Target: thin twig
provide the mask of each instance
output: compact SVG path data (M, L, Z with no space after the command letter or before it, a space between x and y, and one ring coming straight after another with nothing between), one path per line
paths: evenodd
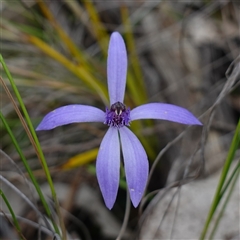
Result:
M153 238L155 239L157 237L157 233L158 233L160 229L162 224L166 217L169 209L172 204L173 201L179 190L179 187L174 193L166 208L166 210L165 210L161 220L157 229L155 233Z

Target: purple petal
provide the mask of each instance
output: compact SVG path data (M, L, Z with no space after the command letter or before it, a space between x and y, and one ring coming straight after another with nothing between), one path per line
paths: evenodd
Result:
M108 51L107 69L108 87L110 102L111 105L119 101L120 102L122 103L124 98L125 88L126 83L127 65L127 56L126 49L124 41L122 37L118 32L115 32L111 34Z
M126 127L119 128L122 149L124 161L124 165L126 177L127 182L131 200L134 206L137 207L143 195L146 185L148 176L148 172L149 168L147 156L145 151L143 147L137 137Z
M60 126L72 123L83 122L104 122L105 120L105 113L101 110L97 108L91 106L81 105L68 105L56 109L47 114L43 119L36 129L37 130L49 130L54 128Z
M116 200L119 183L120 167L120 146L118 132L117 128L110 127L102 140L97 158L96 167L97 177L100 188L106 205L109 209L111 209Z
M166 120L183 124L192 125L202 125L202 123L190 112L187 109L174 105L162 103L150 103L148 104L142 105L135 108L130 112L130 119L131 121L141 119L157 119Z

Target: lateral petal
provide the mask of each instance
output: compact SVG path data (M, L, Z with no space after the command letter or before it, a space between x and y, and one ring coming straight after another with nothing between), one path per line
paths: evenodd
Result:
M118 32L115 32L111 34L108 51L107 70L108 88L110 100L110 105L111 105L119 101L119 102L123 103L124 96L126 83L127 65L127 56L126 49L124 41L122 37Z
M137 207L143 195L146 185L148 177L149 165L146 153L142 145L136 136L126 127L119 128L122 149L124 161L124 165L126 177L127 182L131 200L134 206Z
M60 126L72 123L83 122L104 122L105 120L105 113L101 110L95 107L85 105L81 105L73 104L74 105L69 105L58 108L52 111L45 116L36 129L37 131L42 130L49 130L54 128Z
M101 143L98 154L96 164L97 179L106 205L111 210L116 200L119 184L120 170L120 146L118 132L117 128L110 127L104 137Z
M155 119L166 120L183 124L192 125L202 125L202 123L190 112L186 109L175 105L162 103L148 103L150 104L145 104L137 107L131 110L130 115L130 119L131 121L141 119Z

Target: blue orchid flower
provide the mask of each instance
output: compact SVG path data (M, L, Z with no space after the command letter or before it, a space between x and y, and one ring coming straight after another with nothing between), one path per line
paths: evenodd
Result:
M114 32L111 36L108 50L107 71L108 88L110 101L110 108L106 108L105 112L95 107L77 104L64 106L56 109L45 116L39 125L36 130L49 130L59 126L79 122L101 122L109 126L107 131L101 142L96 162L96 170L98 182L106 205L110 210L113 206L116 199L119 185L120 169L120 150L122 153L126 178L131 200L134 206L137 207L143 195L146 185L148 177L149 167L147 155L142 145L138 139L128 127L131 121L142 119L155 119L166 120L183 124L192 125L203 125L200 121L187 110L178 106L162 103L150 103L139 106L131 110L123 104L126 83L127 65L127 55L124 40L118 32Z

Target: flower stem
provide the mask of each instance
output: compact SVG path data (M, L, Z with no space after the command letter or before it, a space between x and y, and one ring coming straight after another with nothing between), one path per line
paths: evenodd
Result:
M116 239L117 240L121 240L122 237L126 229L130 213L130 208L131 204L130 201L130 197L128 189L126 189L126 206L124 218L123 223L118 236Z

